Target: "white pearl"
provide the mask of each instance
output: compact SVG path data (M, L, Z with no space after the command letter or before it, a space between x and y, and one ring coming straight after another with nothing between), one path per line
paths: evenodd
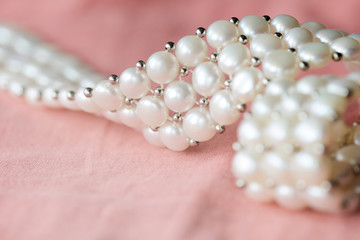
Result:
M172 81L178 76L179 70L179 64L175 56L172 54L168 52L164 51L160 51L151 55L147 62L146 66L146 70L148 75L153 82L160 84L164 84L168 83Z
M331 94L321 94L319 97L309 102L308 103L305 107L308 111L310 113L316 116L323 117L327 118L328 119L336 118L339 112L340 115L345 109L346 104L346 100L344 98Z
M263 63L263 69L265 76L269 77L271 80L275 80L283 78L287 78L294 79L297 74L299 69L297 63L296 56L292 53L286 50L275 50L267 55L264 60Z
M192 76L192 83L195 90L195 91L204 96L210 96L212 95L220 89L225 79L225 77L223 73L218 66L218 65L212 62L204 62L199 65L195 68L193 73Z
M91 97L89 98L84 95L84 88L79 88L76 92L75 97L75 101L79 108L84 111L86 112L93 113L100 112L101 110L101 108L93 102L92 98Z
M136 129L142 129L142 128L144 124L139 118L136 113L136 106L132 105L133 106L124 106L119 110L118 111L118 115L121 122L122 123L127 126Z
M330 46L331 48L334 52L338 52L342 54L344 60L358 60L360 57L360 43L356 40L350 37L340 37L342 38L338 38L331 42Z
M279 119L275 120L268 120L267 126L265 128L263 134L264 135L263 139L266 144L270 146L276 146L281 142L285 142L290 139L289 138L291 133L290 130L291 126L289 126L289 121L286 119Z
M245 119L241 121L237 130L237 136L240 142L244 145L248 146L252 146L256 144L261 140L262 136L262 128L260 124L254 120L246 119Z
M326 80L315 75L308 75L308 76L301 78L296 84L296 89L299 93L304 94L310 94L316 91L320 88L324 86L326 84Z
M329 160L324 157L308 153L308 152L301 151L294 154L293 158L290 163L290 168L292 176L296 179L300 179L304 181L308 184L318 184L324 181L329 178L330 172L330 164Z
M118 85L117 84L113 84L109 81L107 80L103 80L96 85L92 92L92 98L95 104L96 104L100 107L105 110L115 110L121 107L123 103L123 97L120 90Z
M314 119L309 119L298 123L294 128L294 133L295 139L301 143L306 144L312 144L318 142L323 142L323 140L325 135L325 131L326 131L324 123L322 121Z
M169 111L162 99L158 97L154 96L146 96L141 99L137 104L136 112L138 117L146 124L154 128L162 125L167 121L169 113Z
M321 29L323 30L319 30L315 35L315 37L321 41L321 42L329 44L330 43L334 40L343 36L339 31L328 29Z
M251 109L251 113L255 116L269 116L273 111L274 106L279 102L279 99L280 98L269 95L266 95L262 96L258 96L254 102L252 104Z
M285 95L287 91L291 89L294 85L295 84L295 80L293 79L278 79L280 80L270 82L266 88L265 90L265 94L268 95L277 96L281 96Z
M24 96L27 102L32 105L41 105L42 102L40 101L41 95L41 89L40 89L36 87L30 87L26 89L25 94Z
M354 33L350 34L347 36L357 40L359 43L360 41L360 34L358 33Z
M284 37L284 40L287 44L289 48L297 48L302 45L313 41L313 37L312 33L308 30L304 28L298 27L294 28L293 28L287 31Z
M245 180L247 181L252 180L257 178L260 172L256 157L252 154L246 151L238 151L233 158L232 165L232 171L235 177L241 179Z
M303 103L304 103L306 98L304 95L300 94L293 93L293 94L283 96L283 98L280 104L280 111L282 111L284 115L285 115L289 116L294 115L302 111Z
M327 44L319 42L314 42L312 43L308 43L301 46L298 50L298 57L303 61L307 62L311 68L318 68L326 66L330 62L331 58L330 48Z
M187 67L194 67L205 60L207 57L208 52L208 48L206 42L202 39L200 37L189 35L191 36L186 36L180 39L178 43L176 45L176 51L175 49L176 56L181 64Z
M184 132L182 127L179 125L169 121L159 128L160 138L163 144L168 148L174 151L182 151L188 148L189 147L189 143L187 137Z
M255 182L250 182L250 183L246 185L245 193L249 198L259 202L269 202L273 201L273 194L271 190L267 188L263 185L259 183Z
M187 82L183 81L174 81L167 86L164 92L164 100L167 107L171 110L175 112L185 112L189 110L194 104L196 100L196 94L192 86L192 85Z
M255 35L250 43L250 50L253 56L255 56L261 59L262 59L269 53L274 50L275 50L283 48L283 43L281 39L271 34L257 34L259 35Z
M211 98L209 106L210 113L213 120L214 120L221 125L229 125L233 123L238 120L240 116L240 112L239 111L236 107L236 105L230 91L226 90L222 90L218 92Z
M134 67L135 68L129 68L124 71L121 75L119 79L119 85L120 89L125 96L132 99L136 99L140 98L144 96L148 93L150 86L150 80L147 75L145 71L141 71Z
M42 100L45 106L53 108L60 108L61 106L60 102L59 102L57 97L54 95L55 93L53 88L50 87L43 89Z
M225 45L236 41L238 36L238 30L236 26L232 23L228 21L224 20L220 20L213 23L208 27L206 35L207 41L209 45L213 48L217 50L225 46Z
M271 21L271 26L273 27L274 31L282 33L286 33L286 31L292 28L299 27L299 22L293 17L288 15L282 14L283 15L278 15L274 17Z
M283 182L287 180L288 180L288 166L287 159L277 153L278 152L271 151L264 153L261 163L262 170L266 175L268 177L276 182Z
M280 185L276 187L274 196L277 203L281 206L287 209L294 210L301 210L305 208L306 208L306 204L304 200L300 197L296 190L292 187L287 185Z
M144 127L142 132L145 139L151 144L155 146L162 147L164 146L160 138L160 134L158 130L154 130L150 127Z
M232 43L223 48L218 57L218 64L221 70L225 73L229 75L232 75L240 69L242 68L250 65L250 53L248 48L242 44L240 43Z
M58 97L59 101L63 107L68 109L75 110L79 110L79 108L75 101L73 100L68 99L68 89L64 89L59 92L59 96Z
M262 73L259 69L251 67L249 67L241 70L235 74L232 80L231 85L231 90L235 100L241 103L246 103L251 101L255 98L256 94L260 92L262 89L262 82L263 78L264 78Z
M264 18L254 15L249 15L242 18L239 23L239 28L243 34L250 38L254 37L256 34L267 33L269 32L270 28L269 29L269 24L266 22Z
M318 32L323 29L325 29L325 26L322 24L318 22L314 21L306 21L301 24L301 27L306 28L308 30L314 35Z
M199 141L205 141L209 140L214 136L216 132L215 127L216 124L211 117L209 111L206 109L198 107L199 108L194 108L187 112L183 120L183 127L185 132L187 136L194 140Z

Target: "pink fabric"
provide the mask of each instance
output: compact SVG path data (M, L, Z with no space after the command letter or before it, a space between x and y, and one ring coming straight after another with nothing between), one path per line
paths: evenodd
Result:
M251 201L245 197L243 191L236 188L230 170L232 154L231 144L235 139L235 126L229 127L226 133L199 147L180 153L150 146L139 133L126 127L112 123L104 119L77 112L29 107L23 100L11 97L5 92L0 93L0 240L35 239L193 239L359 239L360 214L345 217L332 216L309 212L288 212L273 204L263 205ZM283 12L295 16L301 21L312 20L320 21L330 28L340 28L349 32L359 32L360 26L358 19L360 4L359 0L335 1L320 0L314 1L297 0L251 1L205 0L172 2L163 0L147 1L84 0L38 1L0 0L0 20L13 22L25 27L66 50L80 57L103 73L119 73L140 59L146 60L151 53L163 48L164 43L171 40L176 41L182 36L193 33L198 26L206 27L215 20L251 14L274 16Z

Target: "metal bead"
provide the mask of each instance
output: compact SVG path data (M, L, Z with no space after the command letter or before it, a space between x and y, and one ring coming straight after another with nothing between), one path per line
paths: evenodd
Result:
M163 96L164 92L164 89L161 87L157 87L154 91L154 95L158 96L159 97Z
M56 100L58 99L59 95L59 90L53 90L52 94L51 94L53 99Z
M192 139L191 140L190 138L189 143L191 147L195 147L199 145L199 142Z
M189 71L187 67L182 67L180 70L180 74L182 77L186 77L189 73Z
M225 127L221 125L220 126L219 124L215 126L216 133L221 134L225 132Z
M210 58L211 61L215 63L218 61L218 55L220 55L216 52L212 52L214 53L211 53Z
M124 100L125 105L131 106L134 102L134 100L130 98L126 97Z
M309 64L308 63L304 61L300 61L299 64L300 69L304 71L308 70L309 68Z
M263 85L267 86L270 82L271 80L269 78L266 78L262 79L262 81Z
M239 111L241 112L245 112L247 108L246 105L247 104L239 104L236 106Z
M207 97L202 97L199 99L199 103L200 107L206 107L209 103L209 101Z
M236 186L240 188L244 188L246 185L246 181L242 179L237 179L236 182Z
M92 97L92 93L93 89L91 88L86 88L85 87L84 92L85 97L89 98Z
M145 61L141 60L139 60L136 64L136 68L139 70L144 70L146 66L146 65Z
M231 17L229 21L237 26L239 23L239 19L235 17L232 17L232 19Z
M201 38L203 38L206 34L206 29L202 27L198 27L200 28L197 28L196 33L197 36Z
M114 85L118 83L119 79L119 77L117 75L113 74L109 76L108 81L112 84Z
M238 41L243 44L244 44L244 45L248 43L248 39L245 35L241 35L238 37Z
M179 113L174 113L173 117L173 121L176 123L180 123L182 120L182 115Z
M75 100L75 91L71 90L70 90L68 91L67 92L67 99L71 101Z
M263 19L265 19L265 22L266 20L269 24L271 21L271 20L270 16L266 15L265 16L264 14Z
M296 49L294 48L289 48L288 51L294 53L296 53Z
M175 43L173 42L167 42L165 45L165 50L169 52L173 52L175 49Z
M332 55L332 59L335 61L341 61L343 56L342 54L338 52L334 52Z
M227 80L225 80L224 83L224 87L228 89L229 88L231 87L231 80L229 79Z
M282 38L283 35L279 32L275 32L274 35L275 36L279 38Z
M261 60L257 57L253 57L252 56L251 61L252 66L256 67L260 65L261 64Z

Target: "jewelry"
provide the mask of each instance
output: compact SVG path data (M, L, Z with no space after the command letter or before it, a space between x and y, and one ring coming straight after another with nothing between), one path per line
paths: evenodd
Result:
M300 70L323 67L332 60L349 62L349 68L358 69L360 54L360 34L349 34L339 31L327 29L321 24L311 21L301 24L293 17L286 15L279 15L273 18L250 15L241 19L233 18L214 22L207 30L201 27L196 30L196 34L183 37L177 43L169 42L165 45L165 51L154 52L146 63L140 59L134 67L126 69L120 76L112 75L107 79L89 69L74 58L64 54L54 47L16 29L6 26L0 27L0 65L3 69L0 76L0 87L15 95L24 96L28 103L56 108L62 107L73 110L79 110L103 116L111 120L137 129L141 129L146 140L157 146L165 146L172 150L181 151L211 139L215 134L224 132L225 126L235 123L246 110L246 105L256 99L254 106L266 98L271 91L291 94L290 90L284 88L280 83L282 79L289 79L284 86L295 86L294 80ZM236 155L234 162L234 171L240 185L244 185L248 179L242 175L242 166L247 163L239 155L242 151L267 152L270 145L259 140L256 145L249 145L252 141L243 143L250 133L246 125L253 118L247 113L247 119L240 124L239 129L246 128L245 133L239 130L239 143L235 144L244 148ZM298 114L309 115L308 109L303 109L305 102L311 105L317 89L311 88L311 92L294 104L299 103ZM286 108L278 110L268 106L257 111L270 110L272 118L281 117L275 123L283 122L285 127L290 120L282 117ZM329 98L330 105L326 111L333 113L344 114L332 105L333 98ZM269 177L266 184L273 186L279 184ZM341 86L333 85L333 91L341 91ZM253 184L250 180L245 189L252 189ZM253 164L257 163L259 157L253 157ZM280 137L276 133L268 139ZM257 117L252 106L252 116ZM209 49L216 49L209 56ZM294 146L290 140L286 146ZM320 100L326 102L328 98L324 97ZM345 135L352 131L343 131ZM328 146L321 142L323 148ZM313 111L317 111L316 103ZM322 152L329 154L327 149ZM257 182L260 187L265 185ZM286 104L293 104L290 100ZM279 130L275 128L269 132Z

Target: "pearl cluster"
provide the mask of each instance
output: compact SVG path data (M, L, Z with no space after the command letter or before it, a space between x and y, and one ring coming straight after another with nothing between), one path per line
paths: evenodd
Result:
M237 130L238 140L233 146L237 151L232 163L232 169L239 187L244 187L246 195L252 199L262 202L276 202L283 207L294 210L298 210L309 207L317 211L335 213L355 211L359 207L360 188L360 127L356 123L358 119L346 119L347 112L357 110L360 94L360 72L352 73L345 78L341 78L328 75L321 77L310 75L297 81L285 79L270 83L264 94L257 96L252 105L251 113L247 113Z

